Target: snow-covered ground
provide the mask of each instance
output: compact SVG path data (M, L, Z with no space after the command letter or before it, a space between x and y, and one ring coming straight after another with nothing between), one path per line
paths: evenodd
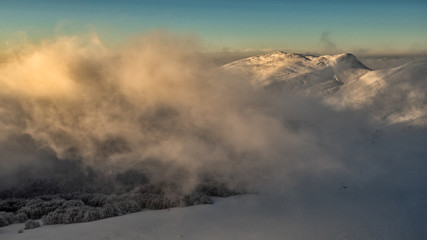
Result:
M38 240L77 239L182 239L255 239L355 239L417 239L419 232L413 231L416 226L411 226L409 219L397 218L390 202L379 202L367 205L361 201L355 201L344 191L337 190L334 197L339 197L340 201L329 202L322 198L299 202L286 198L267 198L261 195L244 195L225 198L216 198L214 205L202 205L183 208L175 208L166 210L148 211L87 223L44 226L18 233L18 230L23 228L23 224L16 224L0 228L0 236L1 240L26 239Z

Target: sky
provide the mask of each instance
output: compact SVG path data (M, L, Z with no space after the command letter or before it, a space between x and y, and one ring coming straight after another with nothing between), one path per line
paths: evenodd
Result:
M199 37L205 48L211 51L238 51L283 50L297 52L350 52L371 54L378 53L409 53L414 54L427 53L427 1L418 0L400 1L395 0L383 1L342 1L293 1L219 0L215 1L191 0L124 0L120 1L106 0L93 0L89 1L75 0L0 0L0 43L7 44L13 42L25 41L37 42L62 36L72 36L96 33L104 44L115 46L130 38L155 30L164 30L180 34L192 34Z

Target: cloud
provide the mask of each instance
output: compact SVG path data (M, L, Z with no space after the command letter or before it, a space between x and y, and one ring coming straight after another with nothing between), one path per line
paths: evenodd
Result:
M337 51L337 47L335 42L331 40L331 32L325 31L321 33L320 40L323 45L324 49L324 51L331 53L335 53Z
M122 171L154 161L181 169L185 169L187 176L181 186L194 187L201 175L212 171L232 185L247 184L259 168L268 168L272 164L294 165L300 157L307 158L306 153L291 151L293 147L304 144L325 159L321 167L327 169L335 166L329 155L318 148L316 140L308 133L302 132L297 134L286 127L287 116L301 113L287 102L299 101L297 105L320 108L313 100L298 100L253 89L249 82L240 77L229 75L212 66L199 54L197 41L191 36L174 36L167 33L157 32L132 41L117 49L111 50L101 47L100 42L78 38L62 38L31 47L17 55L11 55L0 67L1 128L3 141L9 141L8 136L23 135L28 136L41 149L52 152L56 158L68 161L74 161L106 173ZM151 177L163 181L169 174L153 173ZM1 160L5 166L17 160L13 158ZM37 163L43 160L33 159Z

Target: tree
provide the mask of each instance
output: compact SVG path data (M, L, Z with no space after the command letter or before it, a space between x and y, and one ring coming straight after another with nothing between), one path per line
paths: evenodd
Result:
M25 223L25 228L23 229L31 229L36 228L41 226L39 221L33 220L29 219L31 220L27 220Z

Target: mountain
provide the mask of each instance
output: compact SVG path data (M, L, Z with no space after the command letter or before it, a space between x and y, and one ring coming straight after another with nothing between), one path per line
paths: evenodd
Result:
M236 61L223 66L225 70L240 74L244 74L249 77L254 85L291 89L305 94L318 93L323 95L335 92L338 87L344 84L349 75L361 75L371 70L363 64L353 54L344 54L319 56L289 53L279 51L269 54L251 57Z
M404 121L416 122L416 124L426 124L427 108L427 61L425 60L411 62L398 67L378 70L372 70L366 66L353 55L349 53L334 55L313 56L315 55L288 53L279 51L268 54L250 57L227 64L223 66L226 71L248 79L256 87L263 87L267 89L285 94L292 94L319 97L328 105L338 109L363 109L373 112L374 117L389 123L398 123Z

